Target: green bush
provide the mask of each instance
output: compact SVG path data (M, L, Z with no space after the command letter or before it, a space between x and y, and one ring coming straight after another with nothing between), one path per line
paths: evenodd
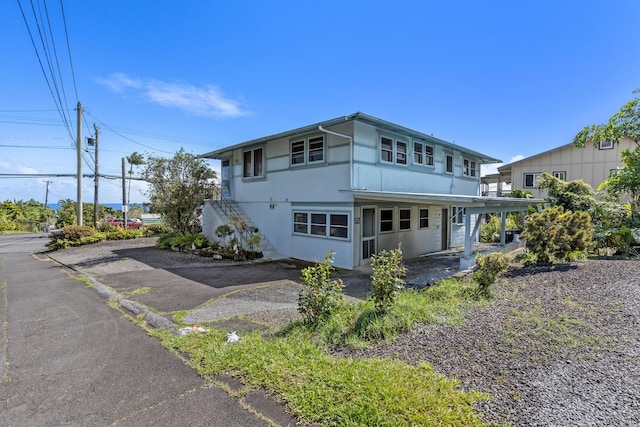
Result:
M377 310L384 311L392 304L396 296L404 287L405 282L404 279L406 272L403 262L402 252L400 246L397 249L389 251L383 250L379 254L371 256L371 264L373 269L372 282L372 298Z
M79 240L84 237L92 236L96 231L91 227L85 226L68 226L63 228L64 237L62 238L69 240Z
M473 279L478 285L477 295L487 297L490 295L489 290L490 285L495 284L498 274L506 271L511 261L510 257L500 252L494 252L486 255L478 254L476 257L477 270L473 274Z
M113 227L110 231L105 232L107 240L124 240L140 238L145 236L145 230L141 229L128 229L120 227Z
M145 225L148 234L154 235L167 234L172 232L171 228L166 224L162 222L158 223L154 223L146 225Z
M525 222L525 226L522 237L526 239L526 247L535 255L537 264L551 264L555 262L564 262L575 256L579 252L586 252L593 247L593 236L594 232L589 213L583 212L576 212L566 211L560 206L547 208L540 213L530 214Z
M309 322L313 323L334 313L343 303L343 298L342 289L344 286L341 279L335 280L331 280L330 276L336 269L332 266L333 260L333 251L329 250L323 262L314 266L307 267L301 270L302 277L304 288L299 295L298 302L298 310L305 318Z
M494 234L501 235L502 223L502 219L498 216L492 215L488 222L480 226L480 241L482 242L489 243L493 241ZM512 217L508 216L506 220L506 230L512 230L518 228L516 222Z

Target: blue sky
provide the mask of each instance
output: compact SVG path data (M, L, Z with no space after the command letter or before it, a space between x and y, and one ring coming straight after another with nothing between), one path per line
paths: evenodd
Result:
M91 136L94 122L100 127L100 173L120 175L122 158L134 152L170 157L180 148L199 154L232 144L359 111L457 143L508 162L565 144L585 125L604 122L640 88L640 38L637 34L640 6L637 0L591 1L394 1L247 1L217 2L205 0L177 1L138 0L80 1L0 1L0 174L25 173L76 173L75 110L77 99L84 105L83 136ZM0 178L0 200L44 200L47 179ZM21 4L41 60L47 66L37 29L46 36L55 73L64 113L58 112L19 6ZM49 202L76 198L75 178L50 178ZM100 182L100 203L119 203L123 195L119 181L105 179ZM83 179L83 201L93 201L93 180ZM137 183L131 191L131 202L148 200ZM92 154L86 152L83 173L93 173ZM70 131L61 123L64 115L70 120ZM36 25L32 3L39 18Z

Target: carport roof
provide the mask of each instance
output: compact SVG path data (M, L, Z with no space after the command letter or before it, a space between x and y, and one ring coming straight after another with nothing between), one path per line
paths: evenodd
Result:
M385 201L408 202L426 203L445 206L456 206L472 208L474 212L479 213L485 212L487 213L507 211L519 211L527 209L529 206L544 203L544 199L524 198L488 197L448 194L424 193L397 192L385 191L358 190L344 190L352 193L355 199L378 201Z

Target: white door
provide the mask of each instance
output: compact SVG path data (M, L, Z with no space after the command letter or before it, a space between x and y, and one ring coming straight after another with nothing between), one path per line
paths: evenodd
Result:
M361 241L361 264L364 265L369 264L371 256L376 253L376 231L375 208L362 208L361 221L361 228L362 232Z

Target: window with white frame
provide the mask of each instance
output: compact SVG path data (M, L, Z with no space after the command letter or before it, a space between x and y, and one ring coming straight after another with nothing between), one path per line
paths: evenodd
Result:
M402 230L410 230L411 228L411 209L400 209L399 212L399 229Z
M393 232L393 209L380 209L380 232Z
M393 163L393 139L382 136L381 139L381 161Z
M401 165L406 165L408 156L408 145L406 141L401 140L385 136L380 136L380 158L382 162L393 163Z
M454 169L453 164L453 155L449 154L446 154L445 157L445 172L448 173L453 173Z
M292 140L290 144L291 149L290 162L292 166L323 162L325 158L325 145L324 136L321 135L313 137L297 139Z
M552 174L554 177L564 181L566 181L566 172L564 171L554 171Z
M420 210L419 208L419 226L421 229L430 227L429 226L429 209L425 208L421 208Z
M466 213L466 208L462 207L454 207L455 216L454 220L456 224L464 224L464 220Z
M600 150L604 150L613 149L614 147L614 145L612 141L600 141L598 145L598 147Z
M537 178L542 174L540 173L525 173L524 176L523 183L523 187L526 188L535 188Z
M310 234L320 236L327 236L327 221L326 214L316 213L311 213L310 218L311 216Z
M330 214L330 230L329 235L332 237L347 239L348 237L348 215L344 214Z
M262 147L258 148L252 149L243 152L243 178L255 178L264 176L263 165L264 160L263 157L263 148Z
M308 234L309 230L308 231L309 219L309 214L305 212L294 212L294 233Z
M433 147L418 141L414 141L414 152L413 163L416 165L420 165L433 166Z
M329 213L305 212L297 211L293 213L293 230L294 234L300 234L318 237L326 237L344 239L348 239L349 235L348 215L339 213Z
M472 160L465 158L463 160L463 175L467 177L476 177L476 162Z
M407 163L407 146L406 142L398 141L396 143L396 163L406 165Z

